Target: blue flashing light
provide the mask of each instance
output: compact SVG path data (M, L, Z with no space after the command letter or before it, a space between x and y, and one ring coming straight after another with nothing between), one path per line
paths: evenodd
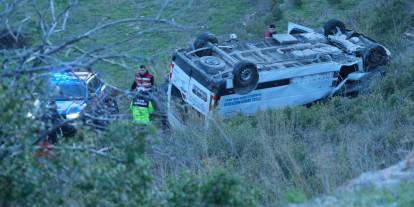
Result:
M81 81L79 78L72 74L68 73L53 73L50 79L51 83L56 84L61 84L76 83L80 83Z

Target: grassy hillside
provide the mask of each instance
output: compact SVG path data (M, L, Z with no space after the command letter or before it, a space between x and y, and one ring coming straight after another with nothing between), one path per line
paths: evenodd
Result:
M387 69L387 76L376 83L372 93L355 98L337 97L325 103L316 104L311 107L297 107L260 113L253 117L239 117L230 121L221 121L208 132L187 131L174 136L174 140L164 140L159 147L175 158L172 160L155 156L154 161L162 171L158 171L160 177L171 175L168 171L177 172L188 169L202 173L221 166L234 173L242 175L252 187L258 189L261 203L267 206L289 202L302 202L308 198L331 191L362 172L386 167L400 160L414 145L413 131L414 115L413 88L414 74L413 53L404 50L409 44L402 34L406 29L413 26L409 9L413 5L406 1L335 1L331 3L324 1L286 1L279 6L277 0L265 13L258 13L249 19L245 28L246 38L253 38L261 36L264 23L276 22L280 31L284 31L287 21L292 21L318 28L326 19L335 18L344 20L348 26L376 38L392 50L394 54L393 61Z
M117 27L96 37L96 41L84 41L85 45L101 45L129 39L116 49L123 52L127 51L136 56L128 64L129 70L106 65L96 66L96 70L104 71L103 75L109 77L109 81L121 87L128 87L129 80L136 68L137 64L144 63L151 65L152 70L157 76L158 81L162 81L162 77L169 69L170 55L176 49L190 44L197 35L206 31L212 32L220 37L226 36L231 33L236 33L243 39L253 39L261 37L267 25L274 22L281 33L286 30L288 21L299 23L312 27L317 28L330 19L335 18L343 20L349 27L369 35L391 48L396 49L401 46L399 35L407 25L396 25L408 22L397 18L408 16L401 1L367 3L367 1L328 1L323 0L315 1L307 1L303 0L295 1L262 0L220 1L216 0L204 1L193 0L189 1L182 0L168 1L140 1L114 0L98 1L93 0L89 1L81 1L76 7L68 23L71 30L64 35L78 34L88 28L107 22L123 18L145 17L152 18L157 17L173 21L179 24L191 27L191 29L185 29L175 28L167 25L137 24L132 23ZM394 19L388 18L392 13L383 13L382 9L387 7L395 11L404 12ZM148 29L157 30L154 34ZM371 12L364 12L367 8Z
M256 9L256 1L247 0L235 1L221 1L217 0L207 1L195 0L193 1L181 0L170 1L168 4L164 5L164 1L130 1L126 0L112 1L108 0L103 2L96 0L90 1L81 1L77 6L73 14L73 18L69 21L70 28L74 28L69 32L76 35L81 31L99 24L124 18L133 18L140 17L153 18L158 17L162 19L171 20L178 24L190 27L190 29L175 28L167 25L145 24L127 24L112 29L108 32L97 36L98 42L94 41L88 41L83 44L107 44L126 39L130 39L116 49L123 52L129 51L131 55L138 57L128 62L129 71L115 66L101 65L96 67L95 69L102 72L103 77L108 77L108 81L120 87L127 88L132 81L131 76L135 73L138 65L144 63L150 65L152 72L156 74L156 78L161 81L164 74L169 71L169 67L170 57L175 49L186 46L199 34L205 31L210 31L220 35L243 31L242 21L245 16ZM164 6L164 10L159 10Z

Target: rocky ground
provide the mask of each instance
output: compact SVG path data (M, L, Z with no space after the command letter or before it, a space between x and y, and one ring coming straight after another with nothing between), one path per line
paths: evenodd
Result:
M382 170L367 172L352 180L347 184L336 191L333 195L316 198L307 203L298 205L294 204L287 205L289 207L315 207L358 206L385 206L389 207L398 206L414 206L414 187L413 183L414 179L414 152L411 152L406 159L392 166Z

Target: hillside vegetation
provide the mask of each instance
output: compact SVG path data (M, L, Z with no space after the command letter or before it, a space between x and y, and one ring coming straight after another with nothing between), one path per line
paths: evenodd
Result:
M25 118L32 107L34 98L30 86L41 84L33 81L32 76L0 77L0 110L2 108L0 137L0 206L185 206L278 206L290 203L301 203L316 196L332 192L349 180L368 170L377 170L390 166L405 157L414 145L414 55L410 41L403 33L414 27L413 2L408 0L348 0L233 0L229 1L213 0L136 1L132 0L90 0L78 2L71 13L65 33L54 36L54 40L67 39L98 25L124 18L155 18L171 21L176 24L140 23L129 23L110 28L75 45L80 48L94 49L123 42L108 49L112 53L126 53L130 55L121 66L102 61L93 66L94 70L99 71L107 82L127 90L138 65L142 63L148 64L160 83L169 68L170 56L175 49L187 45L202 31L211 31L223 39L230 33L237 33L241 39L261 38L268 23L275 23L280 32L285 31L288 21L294 22L317 28L329 19L342 19L348 27L372 37L392 50L394 59L386 69L387 75L375 82L370 92L353 98L345 97L335 97L322 103L316 103L309 107L296 107L261 112L251 117L240 116L230 120L214 119L208 132L189 125L185 131L173 131L171 136L166 137L125 121L115 123L104 133L95 133L86 128L80 127L76 138L62 141L50 152L51 156L40 156L44 151L33 146L33 142L37 139L36 130L43 127L42 123ZM29 22L27 32L31 34L35 46L39 41L39 22ZM55 55L56 59L70 60L78 56L74 47L64 53ZM371 190L357 195L362 196L373 194L388 198L388 194L380 190ZM36 14L32 6L15 15ZM57 1L57 9L63 9L70 0ZM47 3L39 1L36 5L40 10L49 7ZM401 186L401 192L412 189L412 183ZM409 199L411 195L401 194L397 199ZM4 59L8 53L2 53L0 60Z

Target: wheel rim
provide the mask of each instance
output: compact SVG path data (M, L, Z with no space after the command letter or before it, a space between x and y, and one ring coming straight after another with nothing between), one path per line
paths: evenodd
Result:
M242 71L240 77L243 82L247 82L251 80L249 79L251 79L253 75L251 70L249 69L245 69L243 70Z
M220 61L218 59L214 58L207 58L203 61L208 65L210 65L214 66L212 65L216 66L220 65Z

